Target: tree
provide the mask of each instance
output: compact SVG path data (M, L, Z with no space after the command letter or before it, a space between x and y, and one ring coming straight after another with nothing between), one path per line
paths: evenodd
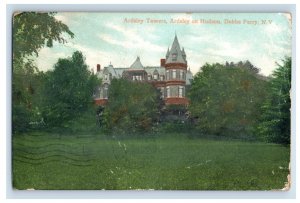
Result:
M239 62L238 64L230 63L226 63L226 65L218 64L205 64L201 69L202 71L197 73L194 78L189 94L190 100L189 110L194 121L197 129L206 134L233 136L239 137L244 136L251 136L257 124L257 120L260 114L259 108L266 96L266 81L259 78L256 72L259 69L254 68L249 62Z
M74 34L69 30L68 26L57 20L54 12L47 13L25 12L20 13L15 13L13 20L13 58L19 59L33 54L38 55L38 51L44 46L51 47L53 46L53 41L57 41L60 43L64 43L68 40L61 34L66 33L73 38Z
M87 65L85 64L85 60L81 52L77 51L73 53L72 57L63 59L59 59L55 65L53 71L49 71L46 82L44 91L45 95L42 97L45 98L45 110L44 112L46 122L52 127L60 127L65 125L71 120L75 118L85 111L92 102L92 96L95 88L100 82L95 75L90 72Z
M35 119L37 110L38 95L40 94L40 88L44 80L44 74L39 72L34 62L33 55L37 56L40 49L45 46L52 47L53 41L57 41L61 43L66 43L65 33L73 39L74 35L65 24L55 19L55 13L21 12L23 13L15 13L13 19L13 65L12 96L12 125L13 132L23 132L31 128L29 124L30 120Z
M133 82L123 79L113 79L110 86L109 91L109 101L104 111L104 120L107 130L117 131L119 133L128 133L143 132L150 131L159 118L159 99L160 95L158 91L151 84L138 82Z
M272 77L270 81L270 87L269 89L270 93L267 98L266 102L262 106L262 112L261 122L258 128L258 133L265 141L286 144L290 144L290 115L291 101L290 97L291 81L291 58L289 57L283 60L283 65L278 64L278 68L273 72Z

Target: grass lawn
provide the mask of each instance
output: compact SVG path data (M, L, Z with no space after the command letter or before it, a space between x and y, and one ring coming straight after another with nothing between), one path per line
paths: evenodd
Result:
M170 190L261 190L282 189L287 180L289 159L289 148L280 145L263 143L208 139L203 138L189 139L179 134L170 135L156 138L143 138L120 139L103 136L60 136L55 134L33 133L25 135L17 135L13 137L13 187L17 189L94 189L99 190L103 189L110 190L147 189Z

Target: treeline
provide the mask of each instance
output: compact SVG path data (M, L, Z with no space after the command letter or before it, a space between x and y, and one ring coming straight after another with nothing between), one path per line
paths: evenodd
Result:
M72 56L58 60L53 69L46 72L39 71L34 62L33 58L38 56L39 51L43 46L52 47L54 41L61 43L65 43L68 35L71 39L75 35L69 30L68 26L59 21L54 17L56 13L45 13L26 12L22 13L16 13L13 19L13 69L12 73L13 77L12 82L12 129L13 133L21 133L32 130L63 128L69 127L73 122L75 118L81 117L94 106L92 97L94 89L100 82L95 75L88 70L88 66L86 65L84 56L79 52L74 52ZM90 117L96 118L92 112Z
M278 67L270 77L259 75L259 69L253 66L249 61L236 63L214 64L205 64L195 76L189 94L191 102L189 108L195 127L200 133L232 137L256 139L272 142L288 144L290 141L290 99L289 93L291 86L291 58L287 58L283 61L283 65L278 65Z
M190 101L188 109L182 109L182 107L165 107L159 91L151 85L146 83L132 82L122 79L113 79L109 89L109 101L106 107L94 107L92 96L97 86L101 83L93 73L89 71L81 52L74 52L72 56L58 60L53 69L46 72L40 72L32 59L39 51L44 46L52 47L53 41L64 43L66 34L72 38L74 35L67 26L54 18L55 13L28 13L15 14L13 29L13 69L12 92L12 129L14 134L21 133L32 130L57 130L88 133L91 129L98 134L102 132L122 135L145 134L152 132L185 129L192 133L198 135L231 137L245 139L252 139L285 144L290 143L290 110L291 102L289 94L291 86L291 58L285 58L270 77L266 77L259 74L259 69L249 62L205 64L195 76L187 95ZM186 121L177 123L169 121L162 123L164 113L169 111L186 112Z

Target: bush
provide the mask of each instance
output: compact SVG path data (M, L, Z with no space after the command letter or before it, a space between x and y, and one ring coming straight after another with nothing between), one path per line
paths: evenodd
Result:
M104 129L108 131L113 132L120 134L133 134L146 132L150 132L159 119L159 96L158 92L151 84L136 82L132 82L127 80L121 79L113 79L110 86L109 91L109 101L104 111L103 116Z
M12 105L12 131L14 134L17 133L22 133L28 131L30 127L29 123L30 121L30 113L28 109L22 105Z
M206 64L202 67L202 71L197 73L194 78L189 94L190 101L189 110L191 114L191 118L199 132L209 134L223 136L234 136L248 137L253 136L255 130L258 124L258 120L261 114L260 107L265 100L267 95L267 82L262 76L257 74L257 70L253 68L250 68L249 62L229 65L215 64Z

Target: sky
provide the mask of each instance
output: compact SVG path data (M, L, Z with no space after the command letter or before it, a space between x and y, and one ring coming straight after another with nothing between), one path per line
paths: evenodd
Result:
M55 16L57 20L61 21L66 24L75 35L73 39L65 35L68 42L64 44L55 43L52 48L45 47L40 50L39 55L35 60L39 69L45 71L52 69L58 58L66 58L71 56L73 52L77 50L81 51L86 58L86 62L90 69L96 70L96 65L101 63L101 67L107 66L111 63L114 67L128 67L133 63L137 56L139 56L144 66L159 66L161 58L165 58L168 47L171 47L176 32L181 48L184 47L187 56L188 66L194 75L206 63L216 63L235 62L248 60L261 70L261 74L266 75L270 75L277 66L276 62L280 64L285 56L291 56L292 52L291 49L292 35L290 15L286 13L119 13L65 12L59 13Z

